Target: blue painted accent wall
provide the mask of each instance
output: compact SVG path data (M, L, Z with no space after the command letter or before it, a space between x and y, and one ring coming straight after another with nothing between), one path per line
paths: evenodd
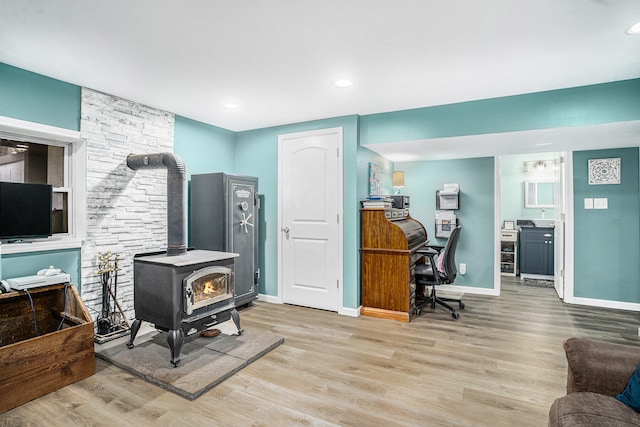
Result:
M80 289L80 281L81 275L80 271L81 265L81 258L80 249L70 249L66 250L37 252L22 254L5 254L0 261L2 265L1 270L4 278L9 278L34 275L41 269L45 269L52 265L71 275L71 279L70 283L75 285Z
M493 133L572 126L579 126L640 119L640 79L630 80L573 88L430 107L362 116L360 120L361 144L365 145L377 143Z
M579 297L635 303L640 303L640 223L639 148L629 148L573 152L574 186L574 212L575 228L574 249L575 265L574 296ZM621 185L588 185L588 159L621 158ZM608 198L608 210L584 210L584 198Z
M277 240L280 233L277 228L278 214L278 135L337 127L343 127L344 195L344 216L343 220L344 236L344 256L343 260L344 270L343 301L344 307L357 308L359 303L359 248L357 242L357 229L359 225L359 207L356 168L351 166L356 164L358 141L358 116L347 116L301 123L242 132L237 133L237 146L235 154L235 173L259 177L260 192L264 195L262 210L264 215L264 244L265 262L263 268L264 282L260 284L259 293L276 296L278 289L278 279Z
M174 152L184 161L188 180L188 199L189 207L191 198L190 189L190 178L192 174L214 173L219 172L234 173L235 132L180 116L175 116L174 133ZM188 223L187 237L190 245L191 224Z
M394 190L392 186L392 173L394 170L394 164L389 160L366 148L358 146L357 163L358 200L363 200L367 198L370 192L369 173L369 164L373 163L382 169L383 173L384 190L383 194L393 194Z
M410 210L411 216L425 226L431 244L444 245L447 239L435 238L435 215L436 209L435 192L442 189L445 183L458 183L460 188L460 209L455 211L458 221L462 228L456 253L456 263L467 263L467 274L456 278L455 285L492 289L494 285L494 243L496 231L494 225L494 174L495 162L493 157L453 160L410 162L395 162L395 170L403 170L405 174L405 186L401 192L410 196L411 205Z
M80 127L81 87L11 66L0 62L0 116L9 117L77 131Z
M175 116L174 141L174 152L180 156L185 162L188 178L193 174L221 172L228 173L234 173L235 132L179 116Z
M358 145L386 142L570 126L578 126L640 119L640 78L582 87L362 116L349 116L236 133L181 117L176 117L175 150L186 161L188 174L221 171L256 176L260 179L260 190L263 195L263 229L260 239L265 259L260 292L269 295L277 294L277 139L279 134L342 126L344 130L344 239L344 306L356 308L360 305L359 244L359 201L368 194L368 163L372 153ZM610 193L602 186L582 187L579 167L575 167L576 296L634 302L640 302L637 286L640 276L636 263L640 250L637 246L640 224L638 218L638 154L635 148L635 160L623 149L623 194ZM407 162L394 165L396 170L406 170L406 185L402 192L412 195L412 214L425 223L433 235L434 190L446 182L459 182L462 190L460 218L463 225L458 261L468 263L469 273L458 282L467 286L492 287L493 277L486 276L486 270L493 270L493 251L486 248L493 240L493 158L437 162ZM0 115L73 130L80 130L81 87L0 63ZM63 269L75 269L80 261L80 250L56 251L62 258L58 259L47 253L4 255L0 260L0 277L28 274L55 259ZM620 248L610 256L614 266L586 276L593 269L597 248ZM586 211L580 209L584 197L609 197L609 211ZM578 163L600 152L576 152L573 160ZM628 173L632 174L633 188L628 187ZM607 291L603 290L601 278L608 280ZM620 217L611 222L608 216L615 212ZM79 286L79 274L70 272ZM599 277L614 271L614 276ZM477 267L477 262L487 267Z
M0 62L0 115L22 120L78 131L80 127L81 88L77 86L4 64ZM18 254L0 254L0 278L8 278L35 274L38 270L53 265L60 268L71 275L72 283L81 288L81 277L79 270L81 255L79 249L51 252L41 252Z

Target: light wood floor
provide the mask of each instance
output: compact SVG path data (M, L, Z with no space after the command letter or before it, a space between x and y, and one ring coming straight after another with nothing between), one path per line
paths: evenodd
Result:
M558 300L553 289L504 283L501 297L465 296L466 307L457 321L440 308L435 313L428 308L410 324L365 317L353 318L319 310L257 302L240 313L244 329L269 331L286 337L284 344L194 401L189 401L147 383L97 358L95 375L1 415L0 426L146 426L151 425L174 426L287 426L291 425L398 426L546 426L548 409L555 398L565 393L566 363L561 346L563 339L573 336L590 337L615 342L640 344L638 333L639 313L566 305Z

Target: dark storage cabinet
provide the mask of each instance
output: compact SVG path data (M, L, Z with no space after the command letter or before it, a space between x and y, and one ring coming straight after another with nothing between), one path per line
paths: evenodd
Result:
M258 261L258 216L260 205L258 191L258 179L253 177L215 173L191 175L190 220L190 245L196 249L230 252L239 254L235 261L234 285L236 306L246 305L258 297L258 283L260 272Z
M527 274L553 276L554 274L554 229L543 227L522 227L520 234L520 271L522 276Z

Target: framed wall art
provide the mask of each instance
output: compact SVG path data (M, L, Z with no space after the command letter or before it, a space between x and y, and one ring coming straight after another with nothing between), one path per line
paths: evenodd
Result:
M588 167L589 185L614 184L621 184L621 158L609 158L607 159L592 159L588 160Z
M370 189L369 194L371 196L379 196L383 194L383 170L377 165L373 163L369 163L369 185Z

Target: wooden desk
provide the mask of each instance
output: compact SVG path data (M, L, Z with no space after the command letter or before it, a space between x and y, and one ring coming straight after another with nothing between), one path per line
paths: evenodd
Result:
M424 257L415 251L427 242L427 231L422 224L408 216L392 221L384 209L365 209L361 210L362 225L361 266L362 303L361 314L371 316L409 322L415 313L415 264Z

